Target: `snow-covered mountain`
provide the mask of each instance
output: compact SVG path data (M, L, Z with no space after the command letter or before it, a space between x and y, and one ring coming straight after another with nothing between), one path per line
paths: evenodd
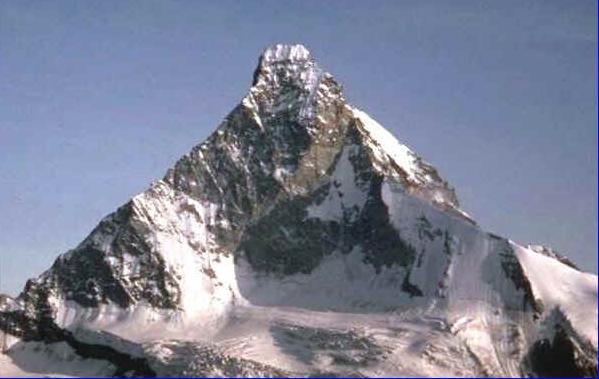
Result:
M0 355L0 374L231 376L338 375L395 376L478 376L597 375L597 276L580 271L564 257L543 246L523 246L482 230L460 207L454 189L428 164L362 111L345 102L340 84L317 64L302 45L274 45L263 52L249 92L209 137L181 158L166 175L104 219L79 246L58 257L50 269L29 282L16 300L0 296L0 324L4 355Z

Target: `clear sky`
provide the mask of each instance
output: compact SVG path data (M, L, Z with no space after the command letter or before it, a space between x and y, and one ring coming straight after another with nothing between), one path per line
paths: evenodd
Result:
M539 1L235 1L133 1L0 1L0 292L18 293L28 277L36 276L49 267L56 256L79 243L102 218L164 173L179 157L207 136L248 90L259 54L267 45L278 42L305 43L322 66L346 86L346 99L367 112L435 167L455 186L463 207L485 228L521 243L545 243L568 255L585 270L597 272L597 13L595 1Z

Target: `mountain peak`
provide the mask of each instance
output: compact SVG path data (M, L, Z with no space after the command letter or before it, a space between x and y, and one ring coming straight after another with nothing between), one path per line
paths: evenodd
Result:
M255 70L251 89L243 104L249 108L259 109L260 117L267 117L283 113L293 114L293 118L297 117L299 122L303 124L309 124L317 112L318 104L343 101L341 85L334 80L331 75L321 69L312 57L309 51L302 44L277 44L266 48L260 57L258 66Z
M305 46L301 44L276 44L270 46L265 49L260 58L260 65L267 65L276 62L282 62L289 61L294 62L311 60L311 54Z
M306 47L300 44L276 44L268 47L264 50L260 57L258 66L254 74L253 87L261 84L265 84L272 89L282 87L294 87L297 89L313 92L317 87L321 79L326 74L315 62Z

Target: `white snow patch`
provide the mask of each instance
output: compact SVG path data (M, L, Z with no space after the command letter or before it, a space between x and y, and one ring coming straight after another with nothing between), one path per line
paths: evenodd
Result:
M312 204L307 208L308 218L318 218L324 221L338 221L342 219L344 210L353 210L355 216L358 210L362 208L367 198L367 191L359 187L353 165L350 159L352 155L357 153L359 147L355 145L344 146L344 147L335 168L330 180L331 183L328 196L319 204Z
M350 108L360 121L373 139L380 147L373 149L375 153L382 154L388 154L395 163L405 171L411 181L418 182L417 173L419 170L416 160L416 155L406 146L398 141L395 137L376 121L366 113L356 108Z

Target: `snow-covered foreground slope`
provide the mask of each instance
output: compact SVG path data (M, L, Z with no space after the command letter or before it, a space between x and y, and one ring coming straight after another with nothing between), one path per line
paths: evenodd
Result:
M567 317L577 331L597 347L597 306L597 280L597 276L587 273L582 273L553 259L513 244L514 248L527 276L531 282L533 292L547 309L559 308Z
M264 51L248 94L207 140L195 147L159 180L104 219L79 246L59 257L50 269L29 283L17 300L0 297L0 328L4 341L0 375L58 375L217 376L357 375L378 376L460 376L597 375L597 277L564 264L558 255L524 247L484 231L460 207L454 191L435 170L365 113L345 103L340 85L317 65L302 45L276 45Z

